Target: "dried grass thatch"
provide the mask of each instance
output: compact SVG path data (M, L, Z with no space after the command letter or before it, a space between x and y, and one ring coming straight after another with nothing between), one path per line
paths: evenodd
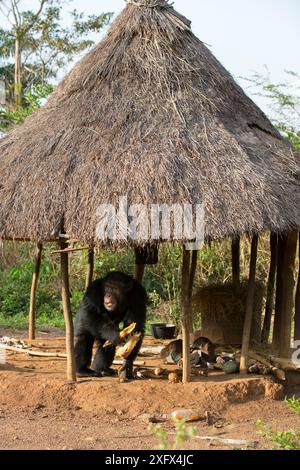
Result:
M248 289L248 281L240 283L233 283L206 285L198 289L192 300L194 321L201 316L201 334L210 338L214 343L223 344L241 344L242 340L243 330ZM263 283L258 281L255 283L253 315L251 338L260 341L261 335L261 327L263 303L266 289Z
M266 117L247 96L202 42L193 35L188 21L162 0L129 0L126 7L113 24L106 37L83 58L60 84L45 106L0 142L0 238L27 238L42 241L56 236L62 226L70 237L87 242L94 240L98 205L102 203L116 204L119 196L127 195L129 203L203 203L205 209L206 237L212 239L267 230L281 231L300 225L300 183L295 176L299 171L299 158L283 140Z

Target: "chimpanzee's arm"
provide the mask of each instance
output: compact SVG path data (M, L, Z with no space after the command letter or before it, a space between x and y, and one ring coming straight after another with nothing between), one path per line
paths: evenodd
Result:
M88 298L86 296L83 300L76 317L75 334L77 336L87 333L91 335L96 339L109 340L112 344L117 345L121 342L119 335L119 330L117 325L111 321L105 312L101 311L100 307L96 307L90 303Z

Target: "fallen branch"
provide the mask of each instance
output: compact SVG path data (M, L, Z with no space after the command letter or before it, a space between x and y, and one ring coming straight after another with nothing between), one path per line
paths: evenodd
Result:
M0 345L0 349L3 349L14 352L26 354L30 356L45 357L60 358L64 358L65 360L68 356L64 353L54 353L34 351L27 349L22 349L10 346ZM145 361L136 361L135 360L134 365L138 366L142 366L145 365ZM124 361L120 360L116 360L112 363L115 365L122 365Z

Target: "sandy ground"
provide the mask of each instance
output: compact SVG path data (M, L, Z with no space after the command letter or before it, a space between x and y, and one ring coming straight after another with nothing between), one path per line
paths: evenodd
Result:
M196 377L191 384L170 384L164 379L152 380L146 379L120 384L117 378L97 378L86 380L80 379L74 384L66 384L65 379L65 359L30 357L23 353L7 352L6 364L0 366L0 449L24 449L141 450L149 450L157 448L158 442L150 430L147 414L159 418L179 408L192 408L199 413L201 420L193 424L197 429L197 436L218 436L224 438L244 439L252 441L251 448L263 449L272 447L258 433L255 425L256 419L262 419L280 430L300 427L299 419L282 403L285 393L283 386L268 378L256 376L225 375L214 372L207 377ZM64 351L64 339L55 337L55 332L48 334L40 334L35 343L41 351L58 352ZM196 438L187 443L184 447L190 449L227 449L231 446L221 444L213 445ZM174 437L174 424L168 420L160 425L168 431L171 443ZM160 365L160 358L146 360L148 366ZM146 338L146 344L157 345L156 341ZM12 332L0 331L0 335L6 334L11 336ZM210 415L209 423L204 417L207 411ZM15 338L23 335L14 333ZM138 360L145 361L143 356Z

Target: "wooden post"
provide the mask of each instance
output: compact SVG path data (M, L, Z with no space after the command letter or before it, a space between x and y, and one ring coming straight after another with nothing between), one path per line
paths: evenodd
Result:
M192 258L190 271L189 290L189 295L190 301L192 297L193 287L197 266L198 255L198 251L196 250L195 249L192 253Z
M190 328L191 308L189 292L190 280L190 251L188 251L183 247L182 279L181 292L182 321L181 319L182 327L183 353L183 383L188 383L190 380Z
M277 269L276 292L275 311L272 346L273 352L277 352L278 355L279 348L281 329L281 322L283 303L283 289L284 289L283 269L285 253L287 240L287 235L280 235L278 238L278 248Z
M299 257L299 266L298 279L296 295L295 304L295 328L294 339L295 341L300 340L300 233L299 236L299 244L298 248L299 252L298 251Z
M232 277L233 283L239 283L240 281L240 237L236 238L237 239L232 240Z
M86 278L85 289L87 289L91 284L93 280L94 266L94 249L89 249L88 252L88 264Z
M280 334L279 351L279 356L283 358L289 358L291 350L292 322L295 298L294 296L295 280L294 276L295 272L295 265L298 237L298 231L293 231L288 235L284 260L283 277L283 306L282 310Z
M245 374L248 370L249 349L251 330L253 315L254 296L255 290L255 283L256 269L258 246L258 236L254 235L252 240L250 268L249 277L248 292L246 304L246 308L244 326L242 345L241 357L240 366L240 372Z
M42 251L43 247L41 243L38 243L35 258L35 264L32 279L31 289L30 296L29 321L29 343L35 339L35 332L36 310L36 298L38 283L39 276L41 263Z
M262 342L268 342L270 335L272 315L274 306L274 301L275 285L277 265L278 247L278 238L277 234L271 233L270 240L270 244L271 258L269 274L268 281L267 295L266 304L265 315L262 333Z
M134 279L141 284L143 283L143 279L145 270L145 265L140 264L136 264L135 267Z
M61 261L61 291L62 295L63 309L66 331L66 343L67 365L67 380L71 382L76 381L76 370L74 350L74 330L73 323L70 300L69 277L68 257L68 253L60 253ZM61 250L67 248L67 244L65 242L61 242Z

